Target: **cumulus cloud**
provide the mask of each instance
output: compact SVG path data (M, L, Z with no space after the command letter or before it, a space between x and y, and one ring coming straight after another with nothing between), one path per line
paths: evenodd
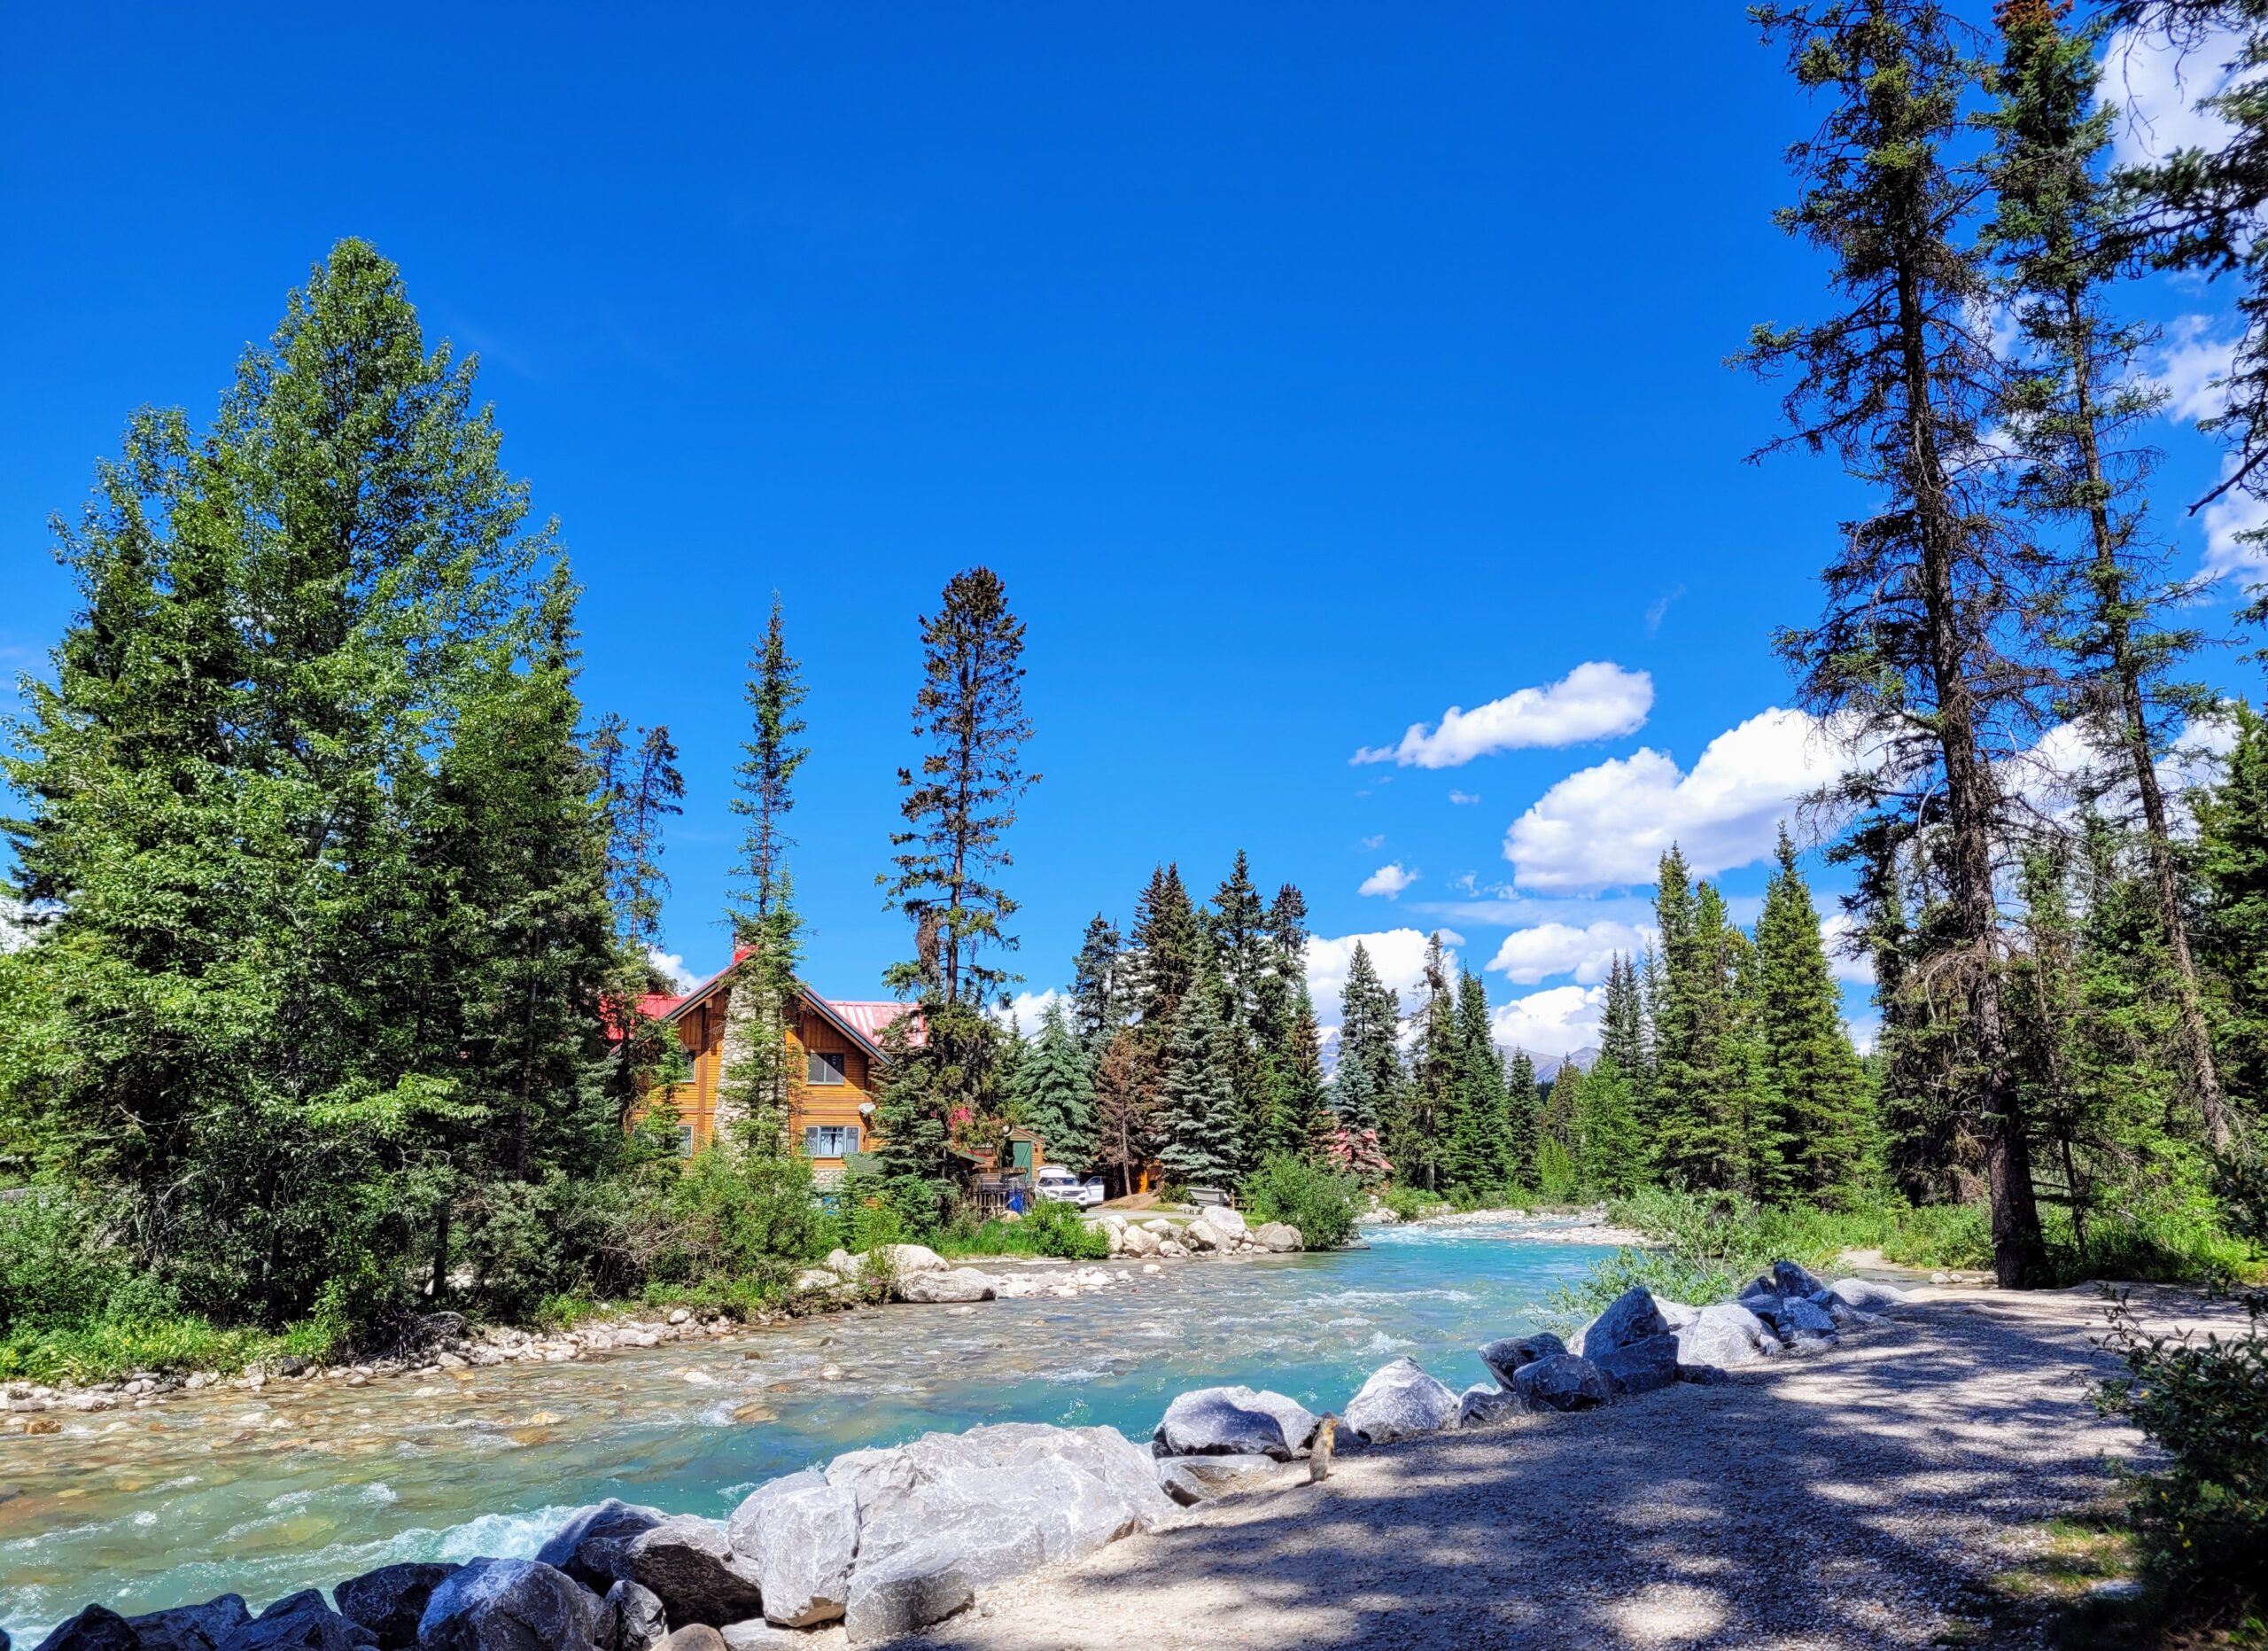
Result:
M1481 799L1477 794L1469 793L1459 789L1452 789L1449 794L1449 799L1453 805L1463 806L1477 805Z
M1491 1029L1498 1045L1518 1047L1535 1054L1564 1056L1600 1041L1605 993L1604 986L1569 985L1547 989L1500 1005L1491 1011Z
M1821 924L1823 942L1826 947L1830 974L1837 982L1871 986L1875 979L1871 957L1863 950L1852 952L1852 938L1857 932L1857 923L1847 912L1836 911L1823 919Z
M1384 834L1377 834L1359 838L1359 846L1366 852L1372 851L1383 846L1386 839Z
M2219 114L2197 108L2199 101L2227 89L2234 79L2231 67L2241 46L2235 34L2218 30L2186 53L2174 49L2160 33L2128 28L2114 34L2106 55L2105 96L2121 112L2114 138L2114 153L2120 165L2147 164L2188 148L2218 149L2232 132Z
M1850 752L1819 720L1799 711L1774 707L1712 740L1689 773L1681 771L1669 754L1649 748L1580 771L1556 783L1510 828L1503 848L1519 889L1570 892L1651 882L1662 853L1675 842L1696 876L1708 876L1766 857L1774 848L1778 823L1790 815L1797 799L1843 773Z
M2075 814L2085 797L2093 795L2113 812L2137 813L2140 799L2132 782L2124 779L2126 759L2123 752L2104 750L2079 724L2063 723L2048 728L2031 747L2002 759L1996 767L2003 792L2046 819L2062 820ZM2236 726L2231 717L2205 715L2187 724L2173 747L2155 765L2160 785L2169 795L2179 796L2198 786L2217 783L2236 737Z
M1379 868L1359 885L1358 893L1363 896L1384 896L1389 899L1396 898L1418 880L1416 874L1408 871L1398 862L1391 862Z
M1578 984L1590 986L1604 980L1612 957L1618 953L1635 956L1657 939L1658 931L1609 920L1578 927L1555 921L1520 930L1508 935L1485 969L1503 973L1513 984L1534 985L1557 975L1571 974Z
M1422 997L1424 962L1430 931L1414 928L1399 928L1388 931L1351 934L1337 938L1310 937L1304 957L1308 985L1321 1023L1328 1029L1339 1025L1346 980L1356 944L1363 945L1383 983L1394 991L1406 1014ZM1452 970L1456 967L1456 949L1464 944L1464 937L1452 930L1441 930L1440 933Z
M2201 571L2210 579L2218 579L2232 573L2256 575L2268 568L2268 550L2253 537L2268 526L2268 503L2241 488L2224 493L2199 512L2207 541Z
M647 960L652 967L666 977L679 993L689 993L699 982L699 978L686 966L682 954L664 953L659 947L649 946L646 951Z
M1011 1024L1020 1035L1029 1039L1037 1035L1044 1016L1050 1006L1060 1001L1068 1001L1068 995L1052 986L1040 993L1020 992L1006 1009L998 1011L996 1017L1006 1024Z
M1436 726L1412 723L1397 745L1363 748L1352 759L1355 763L1394 762L1399 766L1439 768L1457 767L1487 754L1514 749L1563 746L1629 733L1643 726L1654 698L1651 675L1604 661L1581 664L1561 680L1547 686L1525 688L1469 711L1452 705Z

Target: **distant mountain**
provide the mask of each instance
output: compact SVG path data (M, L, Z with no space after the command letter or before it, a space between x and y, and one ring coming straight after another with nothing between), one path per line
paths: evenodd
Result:
M1572 1064L1581 1071L1588 1071L1601 1055L1602 1050L1595 1046L1584 1046L1563 1056L1541 1054L1519 1049L1518 1046L1510 1046L1504 1050L1507 1055L1516 1053L1526 1053L1541 1082L1554 1081L1563 1064Z

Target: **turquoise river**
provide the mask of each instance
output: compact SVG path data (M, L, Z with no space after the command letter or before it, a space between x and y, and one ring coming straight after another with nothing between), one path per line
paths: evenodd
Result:
M1407 1353L1457 1389L1486 1377L1472 1349L1542 1322L1548 1297L1610 1251L1546 1223L1510 1220L1369 1230L1369 1248L1331 1254L1184 1263L1072 1299L1047 1296L960 1307L905 1307L823 1317L709 1341L369 1383L285 1382L178 1396L143 1410L58 1413L63 1430L0 1444L0 1622L23 1647L89 1600L130 1614L239 1591L256 1605L306 1585L325 1586L393 1560L529 1554L571 1507L612 1494L678 1512L724 1515L756 1484L853 1448L996 1421L1110 1425L1145 1439L1173 1393L1216 1382L1274 1387L1317 1409L1340 1407L1372 1368Z

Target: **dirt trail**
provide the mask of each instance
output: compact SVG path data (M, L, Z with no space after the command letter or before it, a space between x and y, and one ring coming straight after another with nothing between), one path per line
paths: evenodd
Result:
M2040 1519L2095 1501L2112 1484L2106 1457L2135 1457L2140 1437L2095 1416L2084 1390L2109 1362L2090 1344L2103 1325L2101 1297L2085 1289L2028 1296L1940 1289L1830 1354L1773 1366L1719 1386L1677 1388L1588 1413L1520 1418L1497 1427L1343 1457L1327 1485L1265 1491L1208 1505L1180 1528L1115 1545L1087 1561L1000 1587L920 1643L968 1651L1065 1651L1071 1647L1915 1647L1940 1642L2025 1644L2021 1625L1986 1623L1982 1581L2024 1560ZM2178 1292L2136 1292L2154 1321L2202 1321L2209 1310Z

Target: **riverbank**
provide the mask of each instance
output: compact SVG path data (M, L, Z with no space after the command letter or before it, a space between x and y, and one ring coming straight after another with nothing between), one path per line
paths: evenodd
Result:
M2103 1326L2100 1294L2085 1287L2032 1294L1924 1288L1892 1318L1827 1356L1771 1361L1707 1387L1680 1384L1641 1399L1576 1414L1535 1413L1345 1457L1327 1484L1254 1491L1200 1504L1179 1527L1127 1539L1077 1564L1021 1578L980 1595L975 1609L904 1644L970 1651L1099 1651L1124 1643L1127 1624L1160 1651L1289 1651L1304 1647L1747 1646L1889 1648L1940 1644L2042 1645L2054 1608L2098 1579L2057 1578L2056 1540L2043 1522L2096 1506L2116 1488L2110 1460L2148 1459L2139 1435L2095 1415L2084 1390L2110 1363L2090 1342ZM2233 1322L2227 1312L2177 1289L2142 1288L2133 1297L2155 1328Z

